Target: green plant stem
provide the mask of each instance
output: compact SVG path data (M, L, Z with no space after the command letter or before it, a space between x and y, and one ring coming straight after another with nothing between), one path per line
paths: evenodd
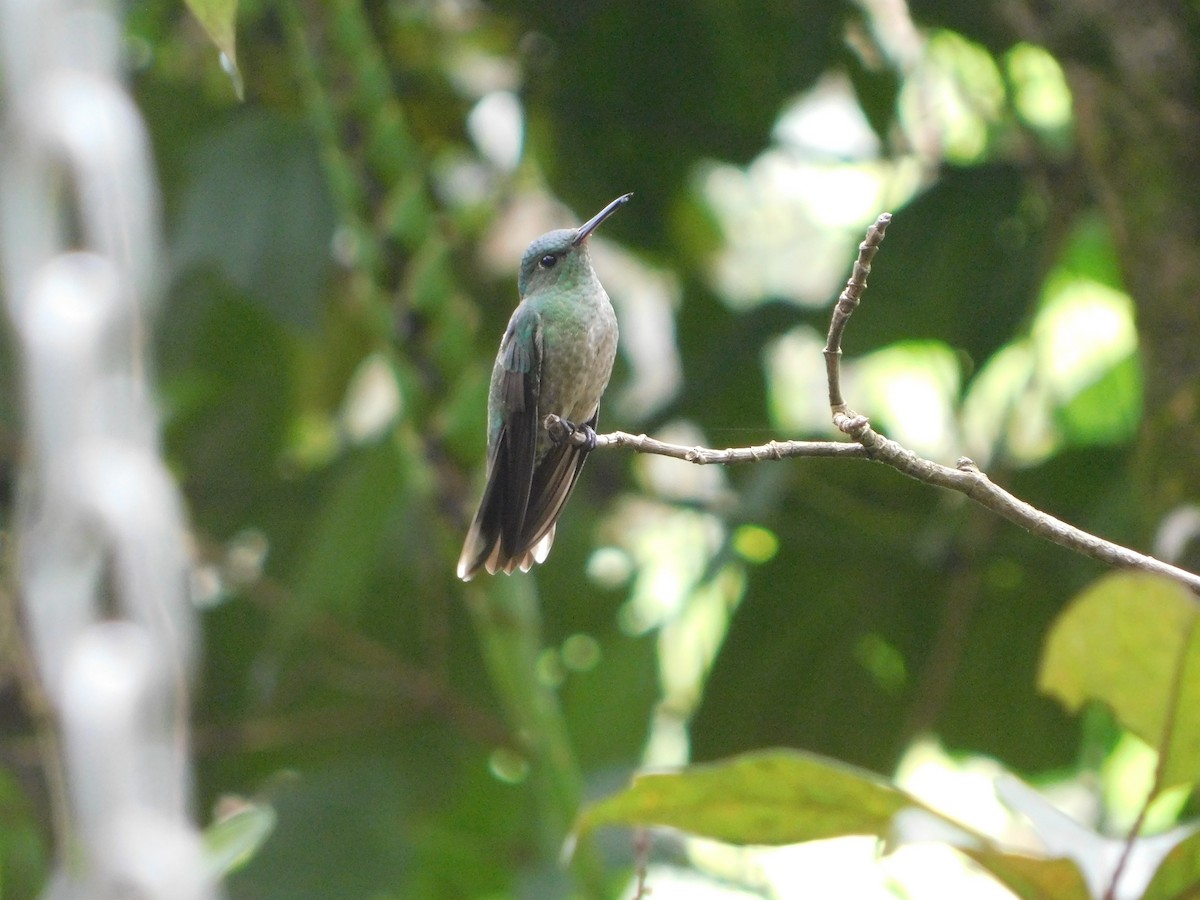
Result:
M467 588L466 598L494 686L522 750L530 759L540 811L541 836L546 854L560 855L583 801L583 783L558 699L552 688L538 678L538 660L542 651L539 602L532 577L523 575L493 578ZM604 896L603 869L591 843L585 838L575 847L569 862L579 885L589 897Z

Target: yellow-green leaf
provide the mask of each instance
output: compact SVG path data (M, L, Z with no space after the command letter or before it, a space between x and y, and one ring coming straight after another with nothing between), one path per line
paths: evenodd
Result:
M741 755L718 763L696 765L679 772L638 775L629 789L585 808L575 827L580 834L602 825L665 826L734 844L779 845L847 835L888 835L895 814L907 808L923 808L921 804L873 773L796 751L770 750Z
M639 775L627 790L585 808L575 826L576 835L605 825L672 827L695 835L741 845L779 845L853 835L875 835L897 846L907 842L939 840L959 849L1024 900L1086 900L1089 896L1081 873L1071 860L1011 854L996 847L988 839L932 810L876 774L821 757L790 750L763 750L675 772Z
M276 815L272 806L239 800L235 809L222 816L204 831L205 854L210 869L218 878L222 878L245 865L254 855L274 829L276 821Z
M240 75L237 68L236 55L236 24L237 0L187 0L188 6L201 24L223 57L223 64L233 81L238 97L242 95Z
M1039 689L1058 698L1069 710L1077 710L1088 701L1099 701L1108 706L1123 725L1162 753L1160 789L1200 781L1200 630L1196 627L1200 612L1195 597L1183 586L1161 577L1137 573L1118 573L1102 579L1076 597L1054 624L1044 649L1039 677Z

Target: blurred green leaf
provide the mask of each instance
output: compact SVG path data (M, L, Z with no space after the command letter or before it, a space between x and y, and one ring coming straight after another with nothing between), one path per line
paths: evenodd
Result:
M1095 382L1082 390L1057 411L1057 421L1066 439L1074 444L1121 443L1134 437L1140 424L1142 411L1142 370L1137 356L1129 356L1108 370Z
M780 845L847 835L888 835L896 815L904 809L925 809L922 805L875 774L808 754L780 749L745 754L720 762L693 766L676 773L638 775L626 791L585 807L575 827L580 835L602 825L673 827L696 835L736 844Z
M199 265L218 269L230 282L260 302L283 322L309 328L315 325L330 268L334 213L314 143L305 125L279 115L258 110L240 115L207 136L191 149L190 179L185 189L170 245L173 269L179 274Z
M233 873L227 888L232 898L288 897L298 900L380 897L400 888L411 874L413 847L403 825L411 812L412 796L400 761L378 753L370 757L349 747L341 757L322 761L308 759L296 780L272 800L278 816L277 839L266 842L248 865Z
M43 885L45 868L50 861L51 853L35 813L18 780L8 768L0 768L0 865L0 896L16 898L37 896Z
M636 764L645 745L659 691L656 676L657 655L655 642L649 637L634 638L618 633L597 645L599 658L594 668L584 671L569 672L560 693L565 714L583 767L595 769L611 766L627 767Z
M781 549L769 563L748 569L745 597L735 613L690 728L693 760L714 760L761 746L779 745L797 747L884 772L892 771L900 748L896 735L902 724L909 685L903 685L899 696L857 661L860 643L868 634L892 649L907 668L927 654L924 616L928 598L904 592L903 586L920 581L921 561L912 554L910 537L901 524L903 508L910 519L926 515L932 495L898 483L896 493L883 497L882 484L890 473L815 460L748 473L755 481L775 481L760 493L779 508L748 513L777 533ZM861 528L848 531L841 527L847 518L860 518ZM856 493L877 503L856 499Z
M1062 255L1058 265L1065 272L1090 279L1117 291L1125 292L1126 288L1123 281L1118 257L1108 225L1098 213L1090 212L1080 216L1062 250Z
M186 0L188 6L199 21L224 58L223 65L233 81L235 93L239 100L243 98L243 84L237 62L236 45L236 23L238 0Z
M200 526L224 537L256 521L263 507L277 491L278 458L294 411L292 354L284 329L260 304L255 303L219 278L199 272L176 283L160 328L158 346L162 369L162 388L167 408L167 442Z
M1106 703L1124 726L1160 751L1159 790L1200 780L1200 637L1196 626L1200 613L1194 595L1176 582L1148 574L1120 573L1106 576L1075 598L1056 622L1046 641L1038 687L1058 698L1069 710L1078 711L1088 700Z
M376 570L376 563L393 532L389 525L403 515L404 460L392 440L385 439L350 454L326 494L313 510L307 548L295 576L296 603L290 617L295 625L321 610L352 618L366 597L366 588Z
M577 835L598 827L616 825L631 827L664 826L737 845L780 845L852 835L874 835L898 845L908 841L942 840L969 856L1023 900L1086 900L1090 896L1080 871L1070 860L1009 853L993 847L977 835L937 813L874 774L804 753L775 750L755 752L716 763L693 766L676 773L638 775L628 789L585 808L576 825Z
M235 36L237 8L238 4L237 0L186 0L188 6L203 26L219 50L227 56L231 62L236 62Z
M239 800L236 809L230 813L222 816L204 831L205 850L210 869L218 878L222 878L242 867L251 860L276 827L276 815L274 809L268 805Z

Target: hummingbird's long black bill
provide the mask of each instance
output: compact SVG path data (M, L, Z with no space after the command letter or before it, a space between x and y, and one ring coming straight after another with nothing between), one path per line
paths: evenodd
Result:
M577 229L575 236L572 241L573 245L578 246L606 219L626 203L633 195L632 191L617 198L610 203L588 221Z

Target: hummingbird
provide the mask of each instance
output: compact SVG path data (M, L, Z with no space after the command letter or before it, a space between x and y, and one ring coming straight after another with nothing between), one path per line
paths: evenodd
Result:
M467 582L483 568L487 573L525 571L545 560L553 542L557 522L595 440L600 401L610 379L618 342L618 325L612 305L593 268L587 238L633 194L619 196L579 228L553 230L533 240L522 256L518 277L520 301L505 330L491 376L487 421L487 477L482 497L470 527L457 566L457 576ZM588 439L582 444L553 440L543 421L550 413L560 417L569 431L582 431Z

